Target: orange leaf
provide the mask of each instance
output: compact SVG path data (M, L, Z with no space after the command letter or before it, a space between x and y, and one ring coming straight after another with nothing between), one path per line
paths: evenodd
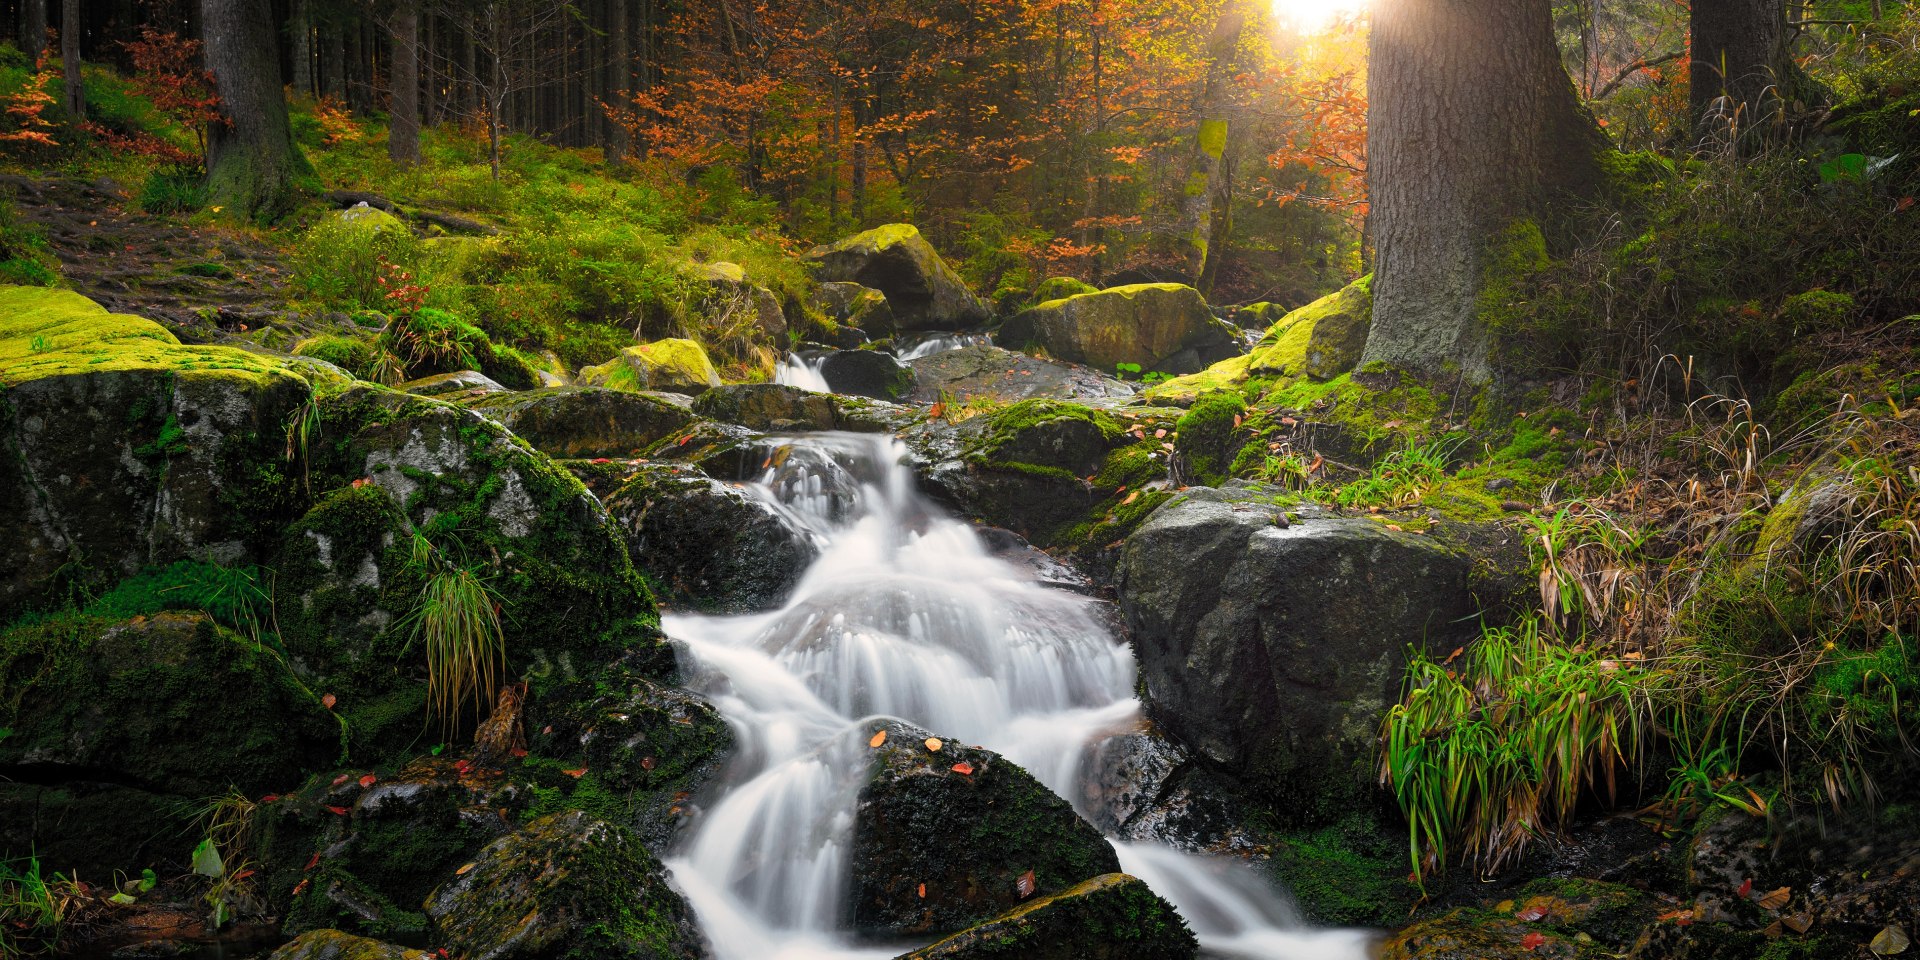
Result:
M945 744L939 738L928 738L925 742L926 748L931 752L939 752Z
M959 763L954 764L952 768L953 771L963 775L971 775L975 768L969 763L964 761Z
M577 779L581 777L587 772L587 768L565 769L562 772L571 777Z
M873 735L869 742L870 748L878 748L884 744L888 735L886 729L881 729Z
M359 783L361 787L368 788L372 786L376 783L378 778L375 774L370 773L359 778Z
M340 806L327 806L325 809L337 816L347 816L349 812L347 808Z
M1759 906L1767 910L1777 910L1786 905L1791 900L1791 888L1784 886L1767 893L1758 900Z
M463 875L469 872L474 868L476 864L470 862L458 868L455 872L456 876Z
M947 408L946 402L937 402L929 408L929 418L938 419L944 418Z
M334 707L337 702L336 696L331 693L327 693L320 699L324 707L330 710Z
M1140 495L1140 491L1135 490L1124 499L1122 505L1127 505L1136 501Z
M1154 438L1159 439L1166 437L1168 432L1165 428L1161 428L1154 431Z
M919 898L924 899L926 896L926 884L923 882L918 885L918 894Z
M1546 937L1542 934L1538 932L1533 932L1526 935L1522 940L1520 945L1524 950L1531 951L1535 950L1546 943Z
M1515 914L1516 918L1525 922L1531 922L1541 920L1547 915L1547 910L1543 907L1538 905L1534 905L1526 908Z
M1016 886L1019 896L1023 899L1030 896L1035 892L1036 883L1033 869L1029 869L1019 876L1016 882Z
M681 436L677 443L678 446L686 446L692 439L692 434Z
M344 773L339 775L331 781L331 786L340 786L348 780L349 775Z

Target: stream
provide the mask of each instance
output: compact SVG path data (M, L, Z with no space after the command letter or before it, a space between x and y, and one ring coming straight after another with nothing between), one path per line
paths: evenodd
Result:
M750 490L807 531L821 551L781 610L740 616L668 615L663 626L679 645L690 687L707 696L734 729L738 747L715 792L667 864L697 913L719 960L888 960L916 945L862 941L842 926L854 813L871 756L867 740L877 718L896 718L1001 753L1086 812L1085 772L1102 740L1138 727L1133 654L1101 622L1087 598L1032 582L1017 566L989 554L971 526L918 494L899 442L885 436L827 433L793 437ZM1368 955L1368 933L1308 928L1284 894L1242 861L1191 855L1163 845L1114 842L1121 866L1179 909L1209 956L1296 960L1360 960Z

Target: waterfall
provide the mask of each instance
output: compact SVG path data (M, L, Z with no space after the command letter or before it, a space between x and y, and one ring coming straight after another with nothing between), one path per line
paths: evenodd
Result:
M757 493L781 505L824 546L782 610L739 616L668 615L665 631L681 644L690 686L709 698L737 734L737 750L708 809L701 812L668 865L699 916L720 960L892 958L905 948L864 944L840 929L855 805L871 754L866 741L877 717L893 717L1000 752L1068 800L1083 804L1080 780L1090 752L1102 739L1137 725L1133 656L1100 622L1087 598L1033 583L1014 566L989 554L970 526L917 495L899 443L882 435L816 434L795 438L755 485ZM1115 843L1122 865L1182 911L1209 956L1354 960L1368 956L1362 932L1308 930L1288 902L1243 862L1190 855L1152 844Z

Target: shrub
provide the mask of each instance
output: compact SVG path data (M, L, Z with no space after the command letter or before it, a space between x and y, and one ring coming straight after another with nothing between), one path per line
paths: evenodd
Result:
M345 310L386 308L388 292L381 283L383 263L411 267L420 257L420 242L402 225L387 215L349 218L330 214L310 228L296 243L291 259L290 280L296 289L326 305Z
M160 215L188 213L199 210L205 203L204 177L197 169L181 166L169 166L156 169L145 179L136 203L146 213Z

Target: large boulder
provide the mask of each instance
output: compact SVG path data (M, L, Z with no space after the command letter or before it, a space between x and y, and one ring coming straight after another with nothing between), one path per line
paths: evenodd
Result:
M398 946L333 930L315 930L304 934L274 951L267 960L430 960L434 955L426 951Z
M741 265L726 260L694 265L693 272L696 277L707 282L714 289L715 297L706 307L717 317L731 317L743 311L751 315L761 331L770 337L779 338L787 332L788 324L779 297L766 287L748 282L746 271Z
M821 375L833 393L890 401L900 401L909 398L915 392L916 378L913 368L902 363L890 354L877 350L842 350L829 355L821 364Z
M196 558L237 565L259 561L271 537L262 533L293 509L295 489L282 471L262 468L282 460L290 421L312 393L304 375L286 363L227 347L185 346L157 323L113 313L70 291L0 286L0 461L0 544L0 622L74 592L102 590L146 566Z
M1372 315L1371 274L1337 291L1285 315L1273 324L1252 353L1245 372L1251 376L1311 377L1325 382L1355 368L1365 347Z
M706 944L684 899L669 885L664 867L629 830L576 811L543 817L489 845L468 871L433 893L426 910L454 955L495 960L562 960L591 957L601 960L684 960L706 956Z
M639 393L597 388L554 388L482 398L469 406L502 425L541 452L557 458L576 459L627 457L678 431L697 418L684 399L672 394Z
M721 383L720 377L704 349L698 342L687 339L664 339L626 348L608 362L579 370L580 384L632 392L655 391L696 395Z
M855 283L881 291L892 313L894 332L965 329L983 324L992 316L989 310L971 291L960 276L944 262L916 228L907 224L889 224L849 237L831 245L814 248L808 255L822 281Z
M1194 488L1159 508L1124 544L1117 568L1119 602L1134 638L1151 717L1170 735L1269 799L1281 820L1303 824L1329 822L1370 797L1378 726L1389 703L1397 702L1408 646L1445 652L1472 629L1467 562L1426 538L1390 530L1372 519L1335 517L1304 509L1292 518L1274 503L1275 488Z
M850 329L865 334L887 336L896 331L893 313L886 297L881 291L856 283L830 281L820 283L809 303L837 330Z
M1009 403L1032 398L1071 399L1102 399L1131 397L1135 387L1087 367L1049 361L982 342L908 361L917 381L913 400L930 404L947 396L961 403L979 398Z
M782 432L835 430L862 433L897 433L926 418L923 411L881 400L821 393L781 384L760 383L728 385L709 391L694 401L693 412L722 424L758 431Z
M1111 371L1121 364L1137 365L1144 370L1178 374L1192 373L1242 352L1236 328L1214 317L1201 295L1191 287L1171 282L1118 287L1038 304L1009 318L994 335L996 343L1011 350L1042 349L1052 358L1090 365L1100 371Z
M1197 955L1198 942L1174 908L1134 877L1114 872L1094 878L1052 896L1037 897L991 920L906 955L897 960L982 960L989 957L1010 960L1187 960Z
M634 562L673 600L704 611L735 613L773 609L782 605L817 552L810 536L785 513L737 484L721 483L693 467L653 463L637 465L631 479L605 500L608 509L621 528Z
M400 384L397 389L410 394L453 400L457 398L485 396L504 392L508 389L479 371L464 370L450 373L435 374Z
M855 930L878 935L914 935L957 931L1019 906L1027 896L1054 894L1120 868L1113 847L1066 803L1013 762L989 751L949 741L934 741L926 730L892 720L874 728L887 736L873 752L869 777L859 794L852 847L851 920Z

